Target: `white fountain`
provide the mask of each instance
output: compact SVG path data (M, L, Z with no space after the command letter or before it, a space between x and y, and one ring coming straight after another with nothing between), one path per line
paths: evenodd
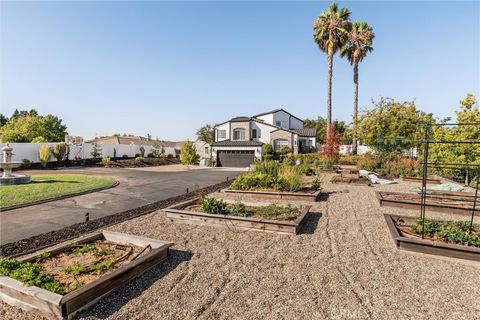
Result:
M7 143L1 150L3 154L3 160L0 164L0 168L3 169L3 174L0 178L0 185L8 185L25 184L31 182L31 177L27 175L12 175L12 169L20 167L23 164L20 162L12 162L13 148Z

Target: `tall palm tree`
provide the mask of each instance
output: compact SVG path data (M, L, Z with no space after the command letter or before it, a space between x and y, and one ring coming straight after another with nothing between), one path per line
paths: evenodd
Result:
M348 40L342 48L341 47L340 53L342 57L347 57L354 70L354 106L353 117L354 131L352 144L353 154L357 154L357 143L356 134L358 114L358 64L365 58L367 54L373 51L373 47L372 47L374 36L373 29L365 22L353 22L350 27L348 33Z
M338 9L338 5L336 3L332 3L325 12L322 12L315 21L313 27L314 40L322 51L327 54L328 62L328 84L327 107L327 135L332 122L332 100L331 102L332 88L333 57L336 52L343 47L345 42L348 38L347 36L348 32L350 13L348 9L344 8Z

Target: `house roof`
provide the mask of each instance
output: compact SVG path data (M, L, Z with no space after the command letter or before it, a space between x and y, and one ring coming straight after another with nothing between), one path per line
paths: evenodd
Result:
M156 142L163 147L175 147L177 142L157 140L139 136L108 136L106 137L96 138L85 142L91 143L95 142L99 143L114 144L128 145L132 144L137 145L152 146Z
M223 146L243 146L256 147L261 146L264 144L262 142L251 140L222 140L224 141L220 141L212 143L213 148L214 147Z
M276 113L282 111L288 114L292 117L295 118L303 123L304 121L301 119L295 116L289 112L281 108L278 108L270 111L255 115L252 117L258 117L269 114Z
M306 137L316 137L316 128L303 128L305 129L300 129L294 130L299 136Z
M233 118L229 121L232 122L241 122L250 121L251 119L251 117L244 116L240 116L238 117Z

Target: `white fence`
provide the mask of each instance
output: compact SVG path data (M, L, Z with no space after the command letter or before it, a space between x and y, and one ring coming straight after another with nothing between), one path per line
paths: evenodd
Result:
M12 161L17 162L22 162L24 158L34 162L40 162L39 155L39 148L44 145L53 146L55 143L8 143L13 149L13 157ZM125 155L129 157L133 157L137 154L140 154L140 145L136 145L106 144L98 143L100 157L106 156L114 158L114 153L116 150L116 157L120 158ZM70 150L69 155L69 160L80 159L87 159L92 158L93 144L89 143L85 143L81 145L69 145ZM175 156L175 148L171 147L163 147L162 152L168 155L169 154ZM145 157L151 152L152 148L151 146L144 146L145 152ZM4 147L7 143L0 143L0 148ZM52 155L49 161L57 161Z

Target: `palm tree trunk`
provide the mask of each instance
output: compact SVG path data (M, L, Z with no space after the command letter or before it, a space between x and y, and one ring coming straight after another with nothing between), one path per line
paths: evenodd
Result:
M354 100L353 121L353 135L352 148L352 152L355 156L357 153L358 146L357 135L358 111L358 62L355 62L354 67Z
M332 83L333 63L333 53L329 53L328 56L328 87L327 108L327 138L329 133L332 122L332 99L331 101L332 95Z

